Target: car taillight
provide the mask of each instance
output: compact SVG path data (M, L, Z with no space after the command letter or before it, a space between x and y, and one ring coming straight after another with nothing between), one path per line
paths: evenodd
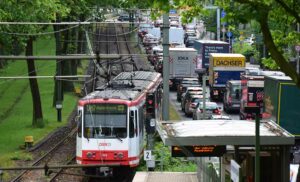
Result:
M222 112L218 109L216 109L215 108L214 113L220 115L221 113Z
M196 106L196 104L192 103L191 102L190 107L195 108Z
M230 95L228 98L228 103L231 104L232 102L232 97Z

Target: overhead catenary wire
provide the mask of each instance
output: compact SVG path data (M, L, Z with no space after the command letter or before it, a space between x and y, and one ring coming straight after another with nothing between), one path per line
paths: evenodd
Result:
M24 33L14 32L10 32L0 31L0 33L5 34L12 35L27 36L37 36L44 35L53 34L61 32L75 28L79 26L80 25L76 25L74 26L62 29L55 31L48 32L34 33Z
M84 21L82 22L0 22L0 25L88 25L92 23Z
M57 79L64 78L88 78L92 76L90 75L62 75L58 76L1 76L0 79L38 79L53 78Z
M99 36L114 37L118 36L122 36L130 34L138 30L138 27L137 27L131 31L118 34L114 35L100 34L95 33L91 32L88 33L94 35Z

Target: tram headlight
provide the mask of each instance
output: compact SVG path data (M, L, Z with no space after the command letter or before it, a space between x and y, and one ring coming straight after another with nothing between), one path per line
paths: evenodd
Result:
M124 155L123 153L118 153L118 158L121 159L125 156Z
M93 158L93 156L92 152L87 152L86 157L89 159Z

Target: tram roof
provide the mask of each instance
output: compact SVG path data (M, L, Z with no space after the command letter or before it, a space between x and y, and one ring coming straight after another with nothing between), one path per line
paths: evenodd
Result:
M202 145L255 145L255 121L239 120L194 120L192 121L184 121L174 122L170 121L166 122L166 121L157 122L157 129L165 145L170 146L179 146ZM295 139L293 135L288 132L272 121L261 121L260 126L260 141L261 145L293 145Z
M96 89L97 91L93 92L89 94L85 97L80 100L98 99L111 98L125 100L134 100L138 98L145 89L151 89L151 85L155 86L155 81L161 79L160 73L154 72L140 71L137 71L133 72L123 72L118 75L111 81L110 86L106 85L104 85Z

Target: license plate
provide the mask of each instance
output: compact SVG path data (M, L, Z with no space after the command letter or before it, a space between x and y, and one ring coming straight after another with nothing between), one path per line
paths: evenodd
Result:
M240 107L240 104L233 104L233 107Z
M218 90L215 90L214 93L214 95L218 95Z

